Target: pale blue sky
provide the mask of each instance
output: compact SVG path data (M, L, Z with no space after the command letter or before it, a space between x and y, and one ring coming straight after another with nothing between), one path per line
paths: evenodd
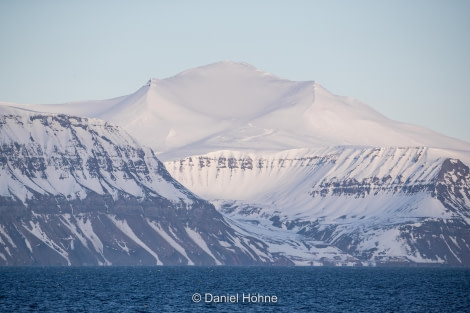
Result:
M0 101L22 103L57 103L80 100L110 98L134 92L151 77L165 78L187 69L224 60L247 62L263 70L291 80L315 80L335 94L350 96L359 99L392 119L422 125L448 135L470 141L470 1L465 0L313 1L104 1L15 1L2 0L0 6Z

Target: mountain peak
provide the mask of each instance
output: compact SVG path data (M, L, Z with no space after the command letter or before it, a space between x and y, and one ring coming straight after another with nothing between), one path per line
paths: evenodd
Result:
M152 86L156 86L159 80L160 79L155 78L151 78L147 81L146 86L150 87Z
M213 63L206 65L190 69L182 72L172 77L173 78L180 78L185 77L189 78L208 77L212 77L214 76L222 79L236 76L241 78L252 77L259 77L268 76L272 78L282 79L270 73L261 70L250 64L244 62L222 61L219 62Z
M235 68L251 70L256 70L258 69L254 66L248 63L244 62L237 62L229 60L222 60L224 61L215 62L201 67L216 67Z
M169 78L159 79L151 78L147 84L131 95L99 102L78 103L53 107L57 111L79 113L84 116L97 117L111 121L127 130L134 136L163 155L172 156L179 154L187 155L225 149L277 151L288 149L325 146L352 145L384 147L391 146L422 146L470 151L469 144L420 127L397 122L386 118L367 105L351 98L337 96L313 81L294 81L283 79L260 70L250 64L230 61L223 61L187 70ZM45 106L41 106L42 112L49 109Z

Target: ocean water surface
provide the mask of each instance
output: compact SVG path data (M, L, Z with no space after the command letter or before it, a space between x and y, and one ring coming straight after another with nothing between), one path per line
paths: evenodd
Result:
M417 312L470 312L470 269L438 268L330 268L308 267L2 267L0 271L0 312L404 312L408 313Z

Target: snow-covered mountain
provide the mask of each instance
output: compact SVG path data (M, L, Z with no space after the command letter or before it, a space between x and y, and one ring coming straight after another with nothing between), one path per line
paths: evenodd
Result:
M253 246L249 246L257 257L256 262L271 262L287 258L299 265L350 264L397 264L438 263L470 266L470 143L442 135L425 128L390 120L363 103L351 98L334 95L314 81L300 82L289 81L261 71L246 63L221 62L185 71L167 79L152 79L133 94L107 100L48 105L21 106L36 111L51 112L102 119L121 126L138 140L151 148L159 159L163 160L169 173L195 194L212 202L238 236L266 244L259 254ZM128 185L123 185L121 191L127 192Z
M133 94L109 100L81 102L51 105L33 105L29 108L40 111L62 113L99 118L119 125L144 144L152 147L162 161L221 150L264 151L279 151L298 148L323 147L342 145L364 145L377 147L392 146L420 146L470 150L469 144L434 132L427 129L390 120L363 103L351 98L333 95L315 81L297 82L289 81L261 71L248 64L226 61L192 69L166 79L151 79Z
M375 148L346 146L321 149L298 149L272 154L266 154L222 151L165 163L170 174L187 187L203 197L211 200L234 224L252 234L257 235L269 244L271 253L282 252L297 264L348 264L365 263L369 264L386 263L405 264L410 262L423 263L470 264L470 175L468 166L458 159L464 157L468 165L468 155L460 153L422 147L405 147Z
M266 264L275 261L267 251L265 244L255 238L242 235L230 227L219 212L209 203L196 196L173 179L151 149L143 147L139 144L121 128L100 120L77 117L68 115L42 114L0 106L0 265L73 265L202 264Z

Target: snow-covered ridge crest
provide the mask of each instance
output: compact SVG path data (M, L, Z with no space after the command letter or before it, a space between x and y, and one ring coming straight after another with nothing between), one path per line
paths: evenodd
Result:
M14 197L25 203L39 194L59 196L69 200L85 198L91 192L101 195L110 193L115 200L123 193L142 199L152 195L159 195L177 202L183 199L189 201L187 192L181 192L179 184L170 180L163 165L156 157L151 149L138 144L136 140L121 128L105 121L94 118L84 118L60 114L40 113L9 108L2 106L0 119L1 129L0 143L2 152L0 195Z
M170 160L224 149L252 151L281 151L290 149L350 145L385 147L390 146L417 146L470 151L469 143L442 135L425 128L390 120L367 105L349 97L334 95L315 81L289 81L261 71L249 64L224 61L190 69L169 78L153 79L132 94L108 100L79 102L56 105L28 105L30 109L47 112L56 112L101 118L121 126L140 141L154 149L161 160Z
M244 75L253 75L254 72L260 76L269 76L278 79L283 79L273 74L266 72L248 63L244 62L236 62L228 60L213 63L186 70L168 79L172 79L185 76L194 76L205 75L216 76L214 75L223 76L229 74L233 75L237 75L244 72Z
M424 184L429 183L436 178L443 160L447 158L458 158L469 159L467 154L456 151L445 151L423 147L388 147L384 148L351 146L342 146L313 149L295 149L271 153L260 153L225 150L187 157L183 159L165 162L168 172L185 186L199 195L208 199L221 199L254 200L255 195L280 194L292 195L303 192L305 196L310 193L314 193L327 184L333 184L338 180L346 180L360 182L380 180L380 188L384 190L384 185L388 184L390 188L394 184ZM289 207L295 207L298 201L294 201Z
M76 116L62 113L49 113L31 110L22 107L5 105L0 105L0 115L2 126L2 131L4 135L20 135L21 132L16 133L12 132L8 124L8 120L15 120L16 124L31 128L31 130L41 131L38 122L43 126L54 122L59 123L53 128L57 130L61 127L68 127L68 126L84 128L88 128L96 132L99 129L105 129L111 133L119 133L120 137L128 144L137 144L137 141L131 136L120 126L108 121L97 118ZM15 138L11 136L3 136L0 138L1 144L6 143L10 143L16 139L21 139L23 140L27 138ZM59 119L63 119L60 124ZM44 134L49 136L49 133Z

